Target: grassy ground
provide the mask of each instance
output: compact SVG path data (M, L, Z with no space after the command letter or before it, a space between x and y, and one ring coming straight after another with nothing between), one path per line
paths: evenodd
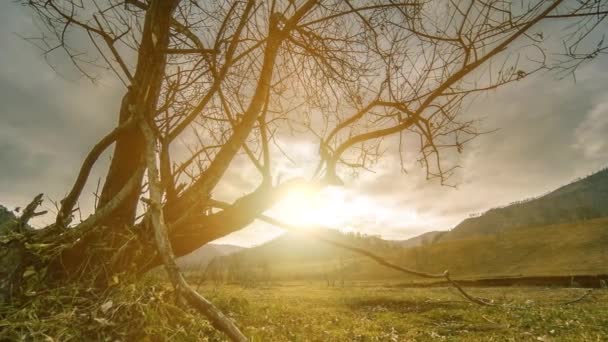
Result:
M608 341L608 290L597 290L580 302L568 305L560 304L578 297L586 291L582 289L507 288L470 289L473 294L510 304L498 307L482 307L462 301L456 293L447 288L415 289L393 287L389 284L380 285L363 284L332 288L319 283L315 284L300 283L251 288L229 285L218 287L211 285L203 286L200 290L234 318L253 341L495 341Z
M469 288L471 294L508 304L494 307L481 307L462 300L455 291L447 288L404 288L395 283L349 283L342 287L328 287L322 283L306 283L300 282L251 287L205 284L199 290L236 321L252 341L608 341L608 289L596 290L583 300L571 305L561 304L585 294L586 289L506 288ZM66 287L30 295L22 303L12 306L0 306L0 341L223 341L225 336L214 330L208 322L190 308L176 302L175 294L165 280L151 279L124 286L114 286L101 294L87 289Z

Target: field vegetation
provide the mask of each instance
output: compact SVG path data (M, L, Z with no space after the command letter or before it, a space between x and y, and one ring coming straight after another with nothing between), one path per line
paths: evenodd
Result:
M448 288L404 288L394 281L384 282L347 282L342 286L328 286L323 282L276 282L246 286L235 284L216 285L210 282L204 284L198 289L214 302L231 318L237 321L245 334L253 341L605 341L608 337L608 291L599 288L576 303L564 304L583 296L587 290L575 288L476 288L470 290L472 294L501 302L499 306L479 306L460 298L456 292ZM96 340L103 341L223 341L227 338L213 329L211 325L186 306L175 301L175 294L169 285L159 287L157 278L131 285L111 287L101 300L90 293L81 293L75 296L74 289L54 290L53 296L37 296L0 321L0 340L16 340L27 335L33 340L60 341Z
M495 234L472 235L465 239L441 241L408 248L404 248L394 242L382 240L374 237L343 234L333 231L322 232L324 236L336 241L369 250L399 265L431 273L440 273L447 269L456 277L460 279L527 276L559 276L608 274L608 251L605 247L608 243L608 217L590 220L543 226L528 227ZM416 278L404 278L403 273L385 267L366 257L323 242L296 234L286 234L280 238L258 247L244 250L231 255L218 257L208 265L204 265L193 271L202 272L210 279L222 281L262 281L270 279L279 280L323 280L330 281L388 279L403 279L420 280Z

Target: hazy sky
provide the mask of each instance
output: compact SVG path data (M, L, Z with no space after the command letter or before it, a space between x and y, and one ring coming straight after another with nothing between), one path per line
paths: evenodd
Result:
M396 156L388 154L373 173L362 173L358 179L348 181L344 190L331 190L323 195L319 203L333 203L331 212L320 210L323 217L334 217L329 223L341 229L352 229L393 239L404 239L428 230L449 229L470 214L527 197L538 195L608 165L608 59L604 57L586 66L577 73L577 83L570 79L559 80L552 74L538 75L478 98L467 110L467 115L484 118L483 129L500 129L494 133L480 137L468 145L461 155L454 156L462 167L451 180L458 188L442 187L436 182L426 182L423 170L411 162L407 174L400 173ZM11 2L1 2L0 10L0 203L10 208L27 204L36 193L43 192L56 201L69 189L84 156L95 142L113 127L122 91L121 87L109 77L102 77L96 85L65 72L61 76L50 68L39 51L15 35L35 32L29 13ZM281 232L261 224L256 224L221 241L246 245L257 244ZM87 191L92 192L100 175L105 171L102 164L95 171ZM316 153L316 145L299 145L303 156ZM230 174L230 181L248 183L244 175Z

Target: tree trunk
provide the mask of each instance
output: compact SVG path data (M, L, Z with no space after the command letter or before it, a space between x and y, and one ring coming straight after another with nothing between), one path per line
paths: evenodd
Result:
M132 125L127 131L118 138L115 145L114 152L99 200L98 205L98 209L107 204L124 186L140 165L144 149L144 139L137 125ZM120 227L130 224L134 221L136 213L140 190L139 188L132 192L128 199L109 217L104 221L104 225ZM124 96L121 105L119 117L119 125L125 122L134 115L128 109L132 105L133 92L131 87Z
M136 67L132 81L122 101L118 120L120 124L138 115L152 122L156 114L157 104L164 78L166 63L166 53L169 43L170 25L176 2L172 0L151 1L146 14ZM97 278L103 283L104 278L113 274L113 264L117 263L114 255L134 237L130 230L134 224L141 191L143 174L138 180L138 185L118 208L100 222L94 231L82 237L71 247L65 249L52 265L55 274L59 273L61 278L85 275ZM97 210L101 209L115 197L144 163L145 139L138 125L132 125L116 142L114 153L105 181ZM103 274L100 278L95 273L101 269Z

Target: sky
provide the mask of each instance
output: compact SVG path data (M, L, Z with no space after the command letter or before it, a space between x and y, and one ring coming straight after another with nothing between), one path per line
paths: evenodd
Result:
M444 230L452 228L469 215L525 198L540 195L608 165L608 59L604 56L585 66L576 73L576 82L571 78L560 79L551 73L539 74L479 97L465 109L467 115L484 119L480 128L496 132L479 137L467 145L463 153L453 156L461 167L450 181L455 187L443 187L436 181L426 181L424 170L412 162L414 154L408 154L407 173L402 173L398 166L398 156L389 152L374 169L375 173L365 172L347 181L344 188L332 188L311 197L299 198L297 194L271 212L279 217L308 223L320 220L337 229L379 235L387 239L406 239L431 230ZM53 210L52 200L59 200L71 186L83 158L96 141L112 129L123 90L112 77L101 77L95 84L68 72L52 70L40 51L18 36L33 35L36 30L29 13L12 2L1 2L0 11L0 203L10 209L26 205L39 191L46 194L45 209ZM258 222L242 231L223 238L219 242L249 246L259 244L280 234L281 230ZM103 174L109 157L106 153L101 164L95 168L86 191L90 194ZM237 190L250 185L246 176L234 172L226 176ZM314 155L318 147L313 144L301 144L292 148L303 158ZM294 211L294 207L305 201L313 214Z

